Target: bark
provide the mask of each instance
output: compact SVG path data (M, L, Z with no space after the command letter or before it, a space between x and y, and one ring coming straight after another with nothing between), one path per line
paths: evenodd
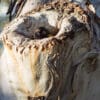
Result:
M3 100L60 100L100 100L100 90L99 86L100 82L99 76L100 66L100 59L99 28L99 18L92 13L93 12L88 12L88 13L75 4L73 3L65 3L58 2L53 4L54 8L51 9L52 4L50 4L46 7L43 8L43 6L38 10L34 10L28 13L23 14L23 10L21 15L15 19L5 27L1 35L1 39L4 47L0 56L0 66L1 70L0 81L1 79L0 86L0 91L1 89L0 97ZM56 5L59 8L55 9Z

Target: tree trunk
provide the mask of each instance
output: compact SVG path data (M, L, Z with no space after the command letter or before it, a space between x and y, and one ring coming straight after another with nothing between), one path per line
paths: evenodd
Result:
M87 12L74 3L57 1L57 2L50 3L34 10L29 11L29 10L25 12L27 6L21 11L20 15L5 27L1 35L1 40L4 47L0 56L0 95L0 100L100 100L100 90L99 86L100 82L99 76L100 66L100 50L99 33L99 21L97 21L99 18L89 11ZM28 3L24 4L27 5ZM96 21L95 19L96 16Z

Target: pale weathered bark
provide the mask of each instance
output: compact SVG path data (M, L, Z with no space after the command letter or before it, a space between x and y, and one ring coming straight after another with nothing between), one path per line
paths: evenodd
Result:
M100 80L99 76L100 72L100 47L99 40L95 40L99 37L96 25L99 25L93 19L89 20L91 17L86 13L79 7L72 3L67 3L67 8L65 5L64 11L59 17L59 10L49 9L43 8L43 9L37 12L33 11L17 18L16 18L10 23L5 27L1 35L1 39L3 43L4 49L0 57L0 63L1 73L0 77L1 77L0 89L5 96L0 97L5 97L1 100L38 100L100 100L100 87L99 89ZM33 34L36 34L36 30L41 27L45 27L49 34L42 38L39 36L37 37ZM95 37L94 36L94 31L97 31ZM6 96L11 98L7 99ZM94 30L91 29L94 27Z

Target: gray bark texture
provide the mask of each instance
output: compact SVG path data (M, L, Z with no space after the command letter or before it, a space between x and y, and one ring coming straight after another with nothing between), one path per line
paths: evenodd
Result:
M98 15L96 15L96 11L93 5L88 3L88 5L82 5L83 2L80 1L80 5L77 5L77 2L73 3L65 0L59 0L49 1L49 3L45 0L28 0L22 8L21 6L20 14L19 12L18 17L14 18L11 22L6 25L3 31L0 36L1 42L3 46L0 50L0 100L100 100L100 19ZM42 2L38 6L38 2ZM32 8L28 8L28 6L31 7Z

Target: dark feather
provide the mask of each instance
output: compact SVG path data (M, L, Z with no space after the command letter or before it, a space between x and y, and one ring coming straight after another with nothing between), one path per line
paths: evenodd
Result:
M9 19L11 22L12 18L12 17L16 16L17 14L18 16L21 11L24 5L27 0L10 0L10 2L8 10L6 14L8 15L9 13Z

